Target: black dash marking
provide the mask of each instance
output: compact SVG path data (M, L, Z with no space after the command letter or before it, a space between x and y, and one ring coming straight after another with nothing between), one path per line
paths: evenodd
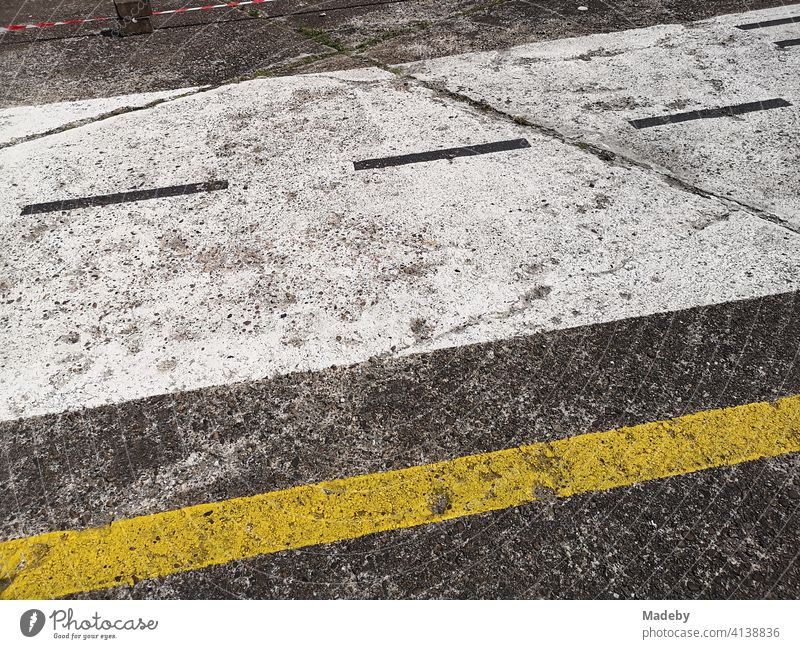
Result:
M794 38L796 39L791 39L779 41L775 42L775 45L781 48L796 46L800 45L800 38Z
M375 169L401 165L467 156L471 156L527 148L531 147L529 142L523 138L455 148L443 149L419 153L364 160L354 162L355 171L361 170Z
M20 215L28 215L58 211L62 211L97 206L103 206L121 203L160 198L178 196L202 192L219 190L228 188L228 180L198 183L143 190L137 190L113 194L49 202L24 206Z
M793 106L789 101L780 98L709 109L704 109L654 117L630 120L629 123L635 128L640 129L694 120L731 116L764 110Z
M794 16L790 17L759 22L739 25L735 27L742 30L750 30L795 23L800 23L800 16Z

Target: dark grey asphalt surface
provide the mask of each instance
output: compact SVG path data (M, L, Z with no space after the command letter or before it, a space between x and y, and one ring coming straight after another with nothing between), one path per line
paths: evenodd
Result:
M566 4L558 0L531 3L519 0L296 0L283 1L238 9L202 12L154 18L155 34L121 39L102 34L108 23L6 33L0 37L0 107L115 95L219 83L255 73L279 75L356 67L372 63L389 64L468 51L497 48L528 42L701 19L715 15L783 5L779 0L718 0L710 3L697 0L619 0L612 3L588 2L590 11L578 11L579 3ZM56 5L51 0L8 0L0 5L0 24L4 24L114 14L111 0L70 0ZM166 9L193 4L183 0L158 0L153 8Z
M800 458L793 456L673 478L605 493L577 496L548 506L541 503L495 513L228 564L83 596L94 598L418 598L487 599L545 598L550 599L727 599L797 598L800 589L797 540L800 535L798 470Z
M158 397L111 406L0 424L0 449L10 481L0 482L0 539L54 530L105 524L110 520L345 476L437 461L454 457L800 393L800 295L793 293L386 360ZM236 563L104 593L121 597L614 597L796 597L800 592L798 553L798 457L790 456L660 481L433 526Z

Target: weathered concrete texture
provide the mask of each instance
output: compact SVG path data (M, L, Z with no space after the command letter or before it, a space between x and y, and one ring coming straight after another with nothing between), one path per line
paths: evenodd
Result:
M341 48L353 54L361 54L386 64L480 50L501 48L530 42L603 32L609 32L664 23L690 22L721 14L777 5L772 3L715 2L671 1L565 3L560 0L547 0L535 3L511 0L441 0L434 2L398 2L379 7L377 0L373 6L347 8L348 2L340 0L332 5L346 8L333 10L327 5L321 14L305 14L287 18L287 23L295 27L318 31L321 38L338 42ZM588 7L588 11L579 10L580 5Z
M49 0L18 0L1 3L0 8L0 25L13 24L34 24L45 21L59 21L71 19L105 17L113 20L86 23L81 25L60 25L43 29L5 33L0 32L0 42L13 42L43 40L56 37L73 36L89 36L115 28L118 16L114 0L61 0L55 4ZM152 22L155 27L168 27L176 25L201 24L218 21L245 20L255 17L248 7L226 8L218 10L152 16ZM223 4L221 3L193 3L186 0L151 0L152 11L161 11L208 4ZM270 7L277 3L271 2Z
M51 21L88 15L114 15L113 0L92 1L80 0L61 0L55 4L49 0L21 0L0 3L0 25L13 24L25 24L46 21Z
M800 394L800 298L794 293L456 348L397 359L374 359L364 364L156 397L121 404L0 424L0 451L5 479L0 482L0 539L22 537L51 530L103 525L113 520L337 478L440 461L461 456L669 418L693 412ZM743 481L740 491L752 485Z
M535 504L511 510L253 559L139 583L133 587L91 592L86 598L277 598L546 599L747 599L797 598L800 588L800 568L796 560L800 521L796 514L800 457L796 455L667 479L603 493L578 496L549 504Z
M763 38L772 42L796 39L800 38L800 21L789 24L771 26L767 28L759 28L759 31L754 32ZM795 15L800 17L800 5L792 5L792 11L787 11L787 15ZM737 18L732 16L725 19L731 24L741 24ZM774 11L773 15L778 16L780 12Z
M291 74L362 66L362 56L389 63L591 33L671 22L684 22L744 9L739 0L704 2L697 0L623 0L613 3L587 3L589 11L578 11L579 2L566 6L559 0L532 3L477 0L429 0L390 2L383 0L283 0L274 3L225 11L208 11L152 18L157 33L144 37L120 39L99 35L115 26L110 22L0 34L0 106L34 104L210 84L264 70L274 74ZM0 6L0 23L52 20L113 13L111 0L70 0L55 7L45 0L9 0ZM167 9L181 6L185 0L163 0L154 8ZM777 6L781 0L756 0L746 8Z
M7 108L0 110L0 146L6 146L60 129L69 128L114 114L142 108L196 91L195 87L183 89L144 94L125 95L103 99L63 102L38 106L33 110L28 107Z
M277 63L331 53L332 49L277 23L249 18L194 26L158 29L151 35L125 38L99 36L62 40L48 40L30 43L0 43L0 59L3 63L3 81L0 85L0 106L19 106L178 88L194 85L216 84Z
M125 400L167 392L362 361L376 354L401 354L796 289L800 276L800 237L746 213L672 187L646 172L613 164L525 128L449 101L385 72L366 70L339 74L253 81L203 93L5 149L0 157L7 184L0 188L0 240L3 246L0 369L0 417L8 419ZM206 181L229 180L227 191L20 217L25 204ZM353 160L527 137L531 149L355 173Z
M440 351L399 359L378 359L362 365L147 399L120 405L0 424L0 451L8 480L0 481L0 539L53 530L99 525L111 520L333 478L395 468L681 415L687 413L800 393L800 300L795 293ZM796 563L798 456L793 456L711 471L474 518L236 563L92 596L137 597L643 597L798 597L800 574Z
M570 140L593 143L668 171L695 186L772 213L800 230L800 152L795 145L800 135L800 51L776 49L768 29L749 31L734 29L735 24L800 14L800 6L796 6L726 17L685 27L665 26L530 45L500 51L473 54L408 65L407 71L419 78L557 131ZM700 120L636 130L627 120L778 98L793 102L794 106L726 118Z

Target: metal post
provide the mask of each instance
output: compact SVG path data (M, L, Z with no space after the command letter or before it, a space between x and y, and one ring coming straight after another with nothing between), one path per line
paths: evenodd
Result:
M127 36L145 34L150 34L153 30L150 18L152 11L150 0L114 0L115 6L120 23L117 32L120 36Z

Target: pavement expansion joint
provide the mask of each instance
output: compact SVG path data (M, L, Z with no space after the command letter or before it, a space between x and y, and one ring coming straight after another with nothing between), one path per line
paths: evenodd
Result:
M416 83L442 97L467 105L483 114L531 128L541 135L552 138L564 144L576 147L595 156L607 164L629 168L637 168L657 175L665 182L676 189L722 203L727 207L734 210L741 210L753 216L796 234L800 234L800 227L773 213L752 204L713 192L676 175L668 170L657 167L615 147L586 142L578 138L569 136L552 127L534 122L529 119L508 113L494 106L465 94L453 91L436 82L421 79L403 71L384 66L384 69Z
M187 91L171 97L163 97L139 106L125 106L101 114L70 122L42 132L34 133L0 144L0 150L20 145L43 138L104 121L108 119L122 115L151 109L163 104L188 97L216 88L218 86L204 86L199 88L187 90Z

